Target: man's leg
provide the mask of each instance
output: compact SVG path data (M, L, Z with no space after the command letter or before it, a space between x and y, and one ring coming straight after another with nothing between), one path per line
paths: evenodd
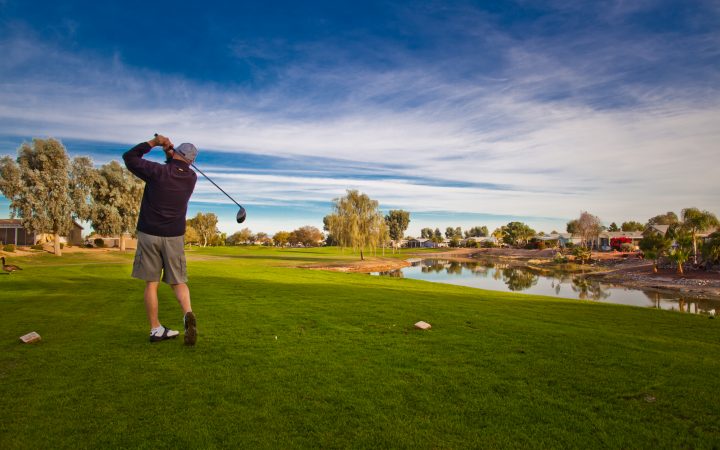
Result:
M186 283L171 284L178 302L183 309L184 317L184 331L185 329L184 338L185 344L191 346L195 345L197 337L196 319L191 307L189 289Z
M184 314L188 312L192 311L189 288L186 283L181 283L177 284L173 284L171 285L177 300L183 310Z
M159 282L155 281L147 281L144 294L145 304L148 319L152 329L156 328L160 326L160 323L158 319L158 302L157 291Z

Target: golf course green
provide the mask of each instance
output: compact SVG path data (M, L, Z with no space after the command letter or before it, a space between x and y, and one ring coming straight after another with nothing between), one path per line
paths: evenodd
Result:
M9 258L25 270L0 277L0 448L105 448L128 447L183 448L292 448L296 447L425 448L509 447L711 448L720 446L720 322L701 315L480 290L404 279L300 269L296 265L358 257L335 248L297 249L230 247L188 250L190 286L199 335L196 347L184 347L182 339L150 344L142 297L143 283L130 277L132 252L69 253L59 258L48 254ZM160 287L160 318L165 326L182 330L182 316L168 286ZM43 341L23 345L17 337L36 330ZM422 320L432 324L431 331L414 330L413 323Z

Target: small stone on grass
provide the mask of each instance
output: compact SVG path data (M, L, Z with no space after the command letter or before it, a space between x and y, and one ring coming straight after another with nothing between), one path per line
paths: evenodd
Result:
M431 328L431 326L429 323L422 321L420 321L414 324L415 328L423 330L427 330Z
M36 332L32 332L27 334L20 337L20 339L22 342L27 344L42 340L41 339L41 336Z

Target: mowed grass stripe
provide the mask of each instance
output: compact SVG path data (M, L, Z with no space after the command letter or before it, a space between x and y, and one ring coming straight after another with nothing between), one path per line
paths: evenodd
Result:
M0 312L5 326L0 329L0 448L44 447L171 446L180 447L462 447L473 446L590 447L711 447L720 444L719 398L714 387L719 372L720 321L680 313L495 292L410 280L304 270L286 267L312 258L330 260L340 253L330 249L299 251L236 249L203 249L192 254L223 257L189 262L194 309L199 319L199 340L196 348L184 348L179 340L157 344L148 343L141 282L129 278L131 255L124 264L57 267L25 260L26 271L1 278ZM161 288L160 318L169 327L182 328L181 316L168 287ZM39 331L44 341L33 345L18 344L17 337L31 330ZM411 328L418 319L430 322L434 329L422 333Z

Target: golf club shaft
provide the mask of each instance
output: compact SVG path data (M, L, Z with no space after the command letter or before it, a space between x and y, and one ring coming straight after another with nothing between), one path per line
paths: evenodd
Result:
M199 172L209 181L223 193L234 203L239 207L242 208L242 206L236 201L226 192L212 180L198 168L193 163L189 163L193 168ZM174 149L171 145L170 150L174 150ZM155 133L155 137L159 136L157 135L159 134Z
M209 181L222 192L232 201L238 206L242 208L242 206L237 202L226 192L212 180L205 174L193 164L190 164L193 168L199 172Z

